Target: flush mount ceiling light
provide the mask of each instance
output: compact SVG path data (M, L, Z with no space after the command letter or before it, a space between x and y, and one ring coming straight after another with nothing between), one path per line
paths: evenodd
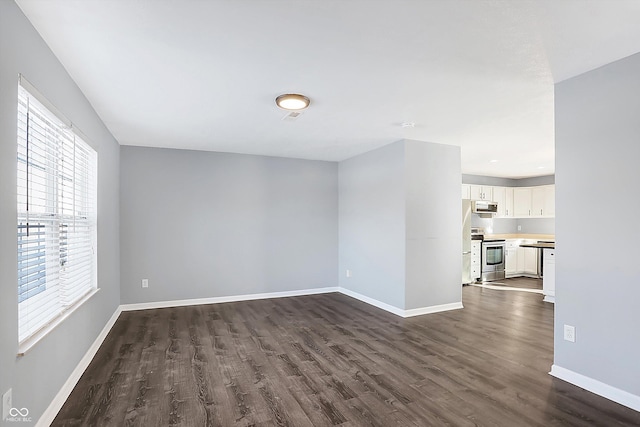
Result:
M297 111L305 109L309 106L310 102L309 98L303 95L297 94L284 94L276 97L276 104L281 108L286 110Z

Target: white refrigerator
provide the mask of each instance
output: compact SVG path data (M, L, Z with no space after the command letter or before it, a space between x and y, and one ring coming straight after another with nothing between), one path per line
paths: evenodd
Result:
M471 201L464 199L462 201L462 285L468 284L472 283L471 272Z

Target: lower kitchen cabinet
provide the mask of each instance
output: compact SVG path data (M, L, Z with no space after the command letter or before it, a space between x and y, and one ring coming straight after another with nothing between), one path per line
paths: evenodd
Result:
M473 240L471 243L471 279L474 281L481 277L481 267L482 269L481 260L481 241L477 240Z
M516 247L516 269L513 275L523 275L533 277L537 277L538 271L538 249L534 248L527 248L519 247L519 244L524 243L532 243L535 241L519 240ZM509 247L507 244L507 251Z
M518 262L517 264L518 256L517 258L519 241L517 240L506 240L505 261L505 273L506 277L512 277L518 275Z
M518 261L517 268L518 272L523 274L527 276L531 276L536 277L538 274L538 250L534 248L518 248Z
M530 275L537 276L538 272L538 259L537 261L538 253L538 249L534 248L523 248L525 252L524 257L524 268L523 273Z
M544 301L555 303L555 249L544 249L543 256L543 289Z

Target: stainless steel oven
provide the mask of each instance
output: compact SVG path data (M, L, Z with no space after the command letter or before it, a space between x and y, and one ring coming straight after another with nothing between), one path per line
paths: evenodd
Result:
M505 240L484 240L482 243L482 248L481 261L482 265L481 272L481 281L488 281L501 280L505 278L505 257L506 247Z

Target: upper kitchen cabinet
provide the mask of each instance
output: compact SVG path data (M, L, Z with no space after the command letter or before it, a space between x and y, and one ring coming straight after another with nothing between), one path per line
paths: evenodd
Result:
M470 184L462 184L462 198L464 199L492 201L498 204L498 211L495 218L550 218L555 217L555 184L530 187L511 187L489 186Z
M514 204L515 216L520 218L537 217L555 217L555 185L543 185L545 186L528 187L514 188Z
M530 217L532 208L532 189L528 187L519 187L514 189L514 211L515 217Z
M513 199L514 195L514 189L510 187L493 187L493 202L497 203L498 207L496 218L511 218L515 216L513 211L514 205Z
M471 199L470 186L470 184L462 184L461 191L463 201L465 199Z
M470 195L471 200L480 200L493 201L493 187L489 186L473 185L473 183L470 187Z
M536 217L555 217L555 185L544 185L546 186L532 187L532 199L531 216Z

